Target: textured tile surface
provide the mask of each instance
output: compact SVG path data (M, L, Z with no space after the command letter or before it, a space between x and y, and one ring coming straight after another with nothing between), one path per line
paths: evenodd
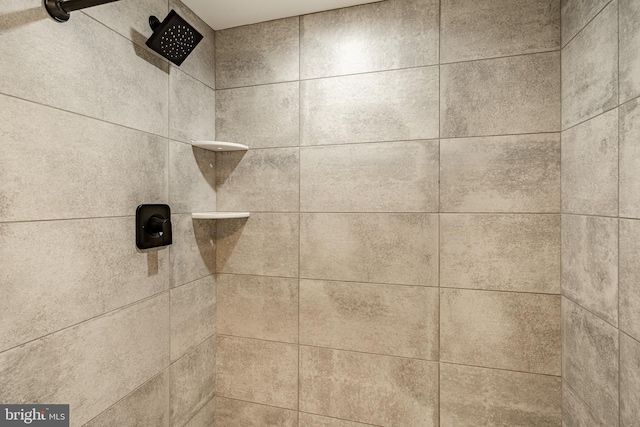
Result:
M562 406L563 404L563 427L582 427L586 426L595 427L605 427L605 424L602 423L588 406L582 401L580 397L573 392L564 381L563 386Z
M169 362L169 318L168 314L169 302L168 293L108 314L0 354L0 401L21 404L36 402L64 402L70 404L71 426L79 427L104 411L165 368Z
M592 217L571 215L564 215L562 223L562 248L563 252L562 287L564 295L614 325L618 324L618 220L613 218Z
M216 395L220 397L227 397L297 410L298 406L298 350L297 345L225 336L218 336L217 366L217 384Z
M562 6L561 10L562 20L562 44L565 45L579 32L608 4L610 0L561 0Z
M170 138L184 142L190 142L194 140L215 140L215 91L202 83L172 66L169 79L170 85L169 132Z
M562 405L561 378L549 376L454 365L442 363L440 367L441 410L440 423L444 426L468 427L485 426L561 426Z
M616 216L618 212L618 110L616 109L579 125L564 132L562 138L562 194L563 212L596 215Z
M236 400L219 397L215 399L217 404L216 413L216 426L225 427L298 427L298 413L294 411L290 410Z
M640 343L624 334L620 334L620 426L632 426L640 420Z
M217 229L218 236L216 256L218 273L230 273L294 277L298 277L298 250L299 214L252 213L249 219L227 220L218 222Z
M441 337L441 361L551 375L560 375L561 353L561 337L560 296L506 292L489 292L483 291L443 289L441 295L440 331Z
M216 399L212 398L200 411L197 415L192 418L186 425L186 427L212 427L215 425Z
M301 218L300 243L300 276L304 278L436 286L438 282L438 222L437 215L421 214L303 214Z
M193 220L189 214L172 215L173 243L170 247L171 275L171 284L175 287L210 275L215 271L216 243L215 221L201 220Z
M299 427L363 427L368 425L355 422L347 421L339 419L334 418L324 417L316 415L304 413L299 413Z
M300 287L300 343L316 346L433 360L438 360L438 290L434 288L354 283L301 280Z
M302 148L300 155L300 203L302 212L407 212L418 211L437 212L438 208L439 146L438 141L361 144L341 146L311 147Z
M167 203L167 139L121 127L2 95L0 99L0 109L3 113L3 119L0 123L0 132L3 136L0 160L0 221L18 221L96 216L115 216L134 215L137 205L143 200L148 203ZM34 116L39 124L34 125Z
M438 138L438 67L420 68L369 74L305 81L301 82L301 145L318 145L361 142L394 141Z
M170 173L170 203L172 214L181 213L216 211L215 174L215 152L194 147L189 144L173 141L169 141Z
M171 426L184 425L200 411L213 397L215 389L216 379L216 340L213 336L170 366L171 389Z
M224 30L216 32L216 89L273 83L299 79L299 17L295 17Z
M170 293L171 301L171 359L174 361L194 349L207 339L216 333L216 283L212 275L177 288L172 289Z
M276 341L296 343L298 339L298 279L257 276L219 274L217 278L218 285L217 328L218 333L223 334Z
M291 212L298 211L299 203L299 148L279 148L277 149L267 149L221 153L217 154L216 171L216 188L218 211L280 211Z
M640 266L638 263L638 255L640 252L640 221L634 220L620 220L619 247L619 291L620 329L640 341Z
M0 350L4 350L159 293L168 289L169 260L167 248L144 253L136 251L135 240L134 217L84 220L36 222L0 224L0 258L2 262L0 284L4 297L0 299ZM34 237L39 241L34 246Z
M441 19L441 35L441 62L454 62L556 50L560 48L560 0L544 0L540 1L516 0L444 0L442 4Z
M640 49L640 27L637 22L640 22L640 4L634 0L619 0L619 29L620 33L619 46L620 64L619 62L620 92L620 102L623 103L631 99L640 95L640 56L638 52Z
M640 174L637 173L640 169L640 109L638 100L634 100L620 107L619 111L620 119L620 123L619 130L620 134L619 145L619 202L620 216L638 218L640 218Z
M216 91L216 139L223 141L229 141L246 144L253 148L295 146L299 145L299 82L285 83Z
M307 15L301 18L301 78L305 79L375 71L380 71L438 64L439 5L437 0L389 0L389 1Z
M540 134L534 135L456 139L442 140L440 146L441 178L440 197L441 212L560 212L560 134Z
M563 379L607 426L618 425L618 331L613 327L565 298L563 298L562 306L563 318Z
M445 65L441 67L441 99L440 103L441 119L441 137L457 137L546 132L560 131L560 52L547 53Z
M412 359L406 359L302 346L300 350L300 407L302 411L344 419L386 426L436 426L438 422L438 368L436 363Z
M595 116L616 106L618 101L618 25L617 0L614 0L574 39L564 48L562 56L562 92L563 130Z
M439 216L441 223L440 246L440 286L445 287L547 293L560 293L560 254L561 248L560 215L538 215L532 214L504 215L443 214Z

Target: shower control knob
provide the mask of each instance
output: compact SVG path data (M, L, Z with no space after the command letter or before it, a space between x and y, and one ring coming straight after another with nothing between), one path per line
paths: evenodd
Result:
M136 212L136 244L139 249L148 249L172 244L172 228L170 206L157 204L155 205L139 205Z

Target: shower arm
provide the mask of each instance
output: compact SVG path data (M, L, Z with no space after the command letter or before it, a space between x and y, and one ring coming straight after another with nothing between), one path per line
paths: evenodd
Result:
M44 6L52 18L59 22L67 22L70 16L70 12L118 1L120 0L44 0Z

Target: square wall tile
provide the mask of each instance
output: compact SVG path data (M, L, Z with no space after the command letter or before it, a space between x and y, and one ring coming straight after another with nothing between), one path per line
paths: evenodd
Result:
M566 382L563 382L563 394L562 398L563 412L563 427L582 427L586 426L599 427L606 427L580 397L573 392Z
M301 145L318 145L366 142L395 141L438 138L438 80L439 72L438 67L426 67L361 75L301 81Z
M618 212L618 110L614 109L566 131L562 135L562 191L563 213L569 213L610 216L617 216Z
M556 132L560 130L560 114L561 110L560 89L560 52L545 53L445 65L441 66L441 99L440 103L441 119L441 137L459 137L549 132Z
M440 422L443 426L467 427L488 426L553 426L560 427L562 419L562 403L561 378L550 376L455 365L441 363L440 368L441 411Z
M215 140L215 90L209 87L172 66L170 71L169 130L170 138L189 143L195 140Z
M439 17L439 5L437 0L388 0L388 1L306 15L301 17L301 61L302 79L326 77L349 74L433 65L438 63Z
M440 194L441 212L560 212L560 134L539 134L511 136L476 138L446 139L441 141L440 150L441 181Z
M169 145L170 169L169 174L170 180L169 189L172 214L185 213L216 211L215 173L216 157L215 152L194 147L190 144L170 140Z
M216 360L217 378L217 396L231 398L296 410L298 406L298 345L225 336L218 336L218 343Z
M216 88L220 89L274 83L295 80L299 80L299 17L283 19L228 29L216 32L215 59Z
M562 226L562 291L563 295L591 311L613 325L618 325L618 219L586 216L568 215L563 215Z
M592 410L594 414L608 426L618 425L618 380L619 376L618 359L619 346L618 341L618 330L614 327L567 299L563 297L562 302L563 332L563 360L562 365L563 379L568 385Z
M302 214L300 235L300 274L302 278L432 286L438 286L438 215L428 214Z
M300 343L331 348L433 360L438 359L438 309L439 297L437 288L343 282L300 280Z
M300 155L300 195L301 211L306 212L438 212L439 145L437 141L426 141L360 144L302 148Z
M450 214L441 214L440 253L440 286L444 287L560 294L560 256L561 248L560 215L542 215L528 214L506 215Z
M614 0L563 49L562 58L562 95L563 129L566 129L617 106L618 98L618 0Z
M258 276L219 274L217 278L218 285L217 328L218 333L222 334L284 342L297 343L298 339L298 279Z
M170 247L171 275L171 283L173 287L179 286L211 275L215 271L216 255L216 234L215 221L207 220L193 220L189 214L172 215L173 243Z
M619 41L620 67L619 71L620 81L620 104L640 95L640 26L637 25L640 20L640 4L634 0L619 0Z
M640 172L640 129L640 113L639 100L633 100L619 108L619 115L620 121L619 130L620 134L619 145L619 202L620 216L625 217L640 218Z
M474 60L555 50L560 49L560 0L544 0L538 1L516 0L445 0L442 2L441 21L441 59L441 63Z
M632 426L640 420L640 343L624 334L620 334L620 426Z
M231 141L248 145L252 148L260 148L294 146L298 146L300 137L299 112L299 82L284 83L216 91L216 138L221 141Z
M332 350L314 347L300 346L300 407L301 411L343 419L385 426L438 426L438 366L435 362Z
M299 218L299 214L271 213L252 213L250 218L243 219L219 221L217 225L217 273L227 273L291 277L298 277Z
M298 413L295 411L237 400L218 397L216 399L216 406L215 425L222 427L298 427Z
M561 10L562 30L562 43L563 47L568 43L608 4L610 0L561 0L562 6Z
M447 289L441 289L440 329L440 361L468 365L560 376L561 371L561 338L560 295L529 294L510 292L505 292Z
M619 236L619 291L620 329L637 340L640 340L640 266L638 262L638 255L640 252L640 221L636 220L627 220L621 219L619 225L620 229Z

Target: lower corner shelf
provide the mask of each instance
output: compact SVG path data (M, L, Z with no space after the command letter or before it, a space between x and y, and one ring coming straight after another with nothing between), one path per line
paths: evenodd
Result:
M251 214L249 212L202 212L198 213L192 213L192 219L227 219L248 218Z

